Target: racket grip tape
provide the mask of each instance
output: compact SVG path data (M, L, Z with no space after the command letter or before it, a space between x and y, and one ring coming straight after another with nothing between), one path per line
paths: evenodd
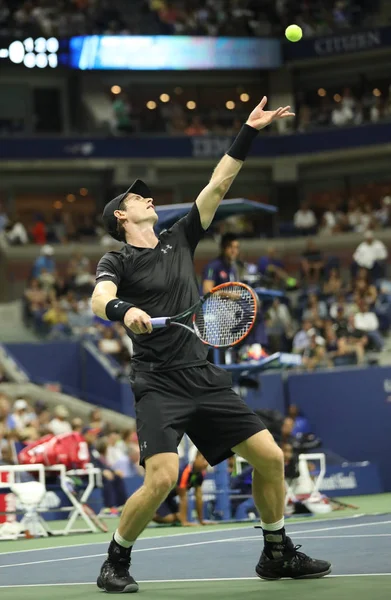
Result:
M170 321L169 318L165 317L157 317L151 319L151 324L153 328L153 329L162 328L168 326Z

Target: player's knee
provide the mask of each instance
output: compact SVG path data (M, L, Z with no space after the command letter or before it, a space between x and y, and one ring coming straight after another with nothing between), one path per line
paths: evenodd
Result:
M255 471L259 471L258 472L262 479L273 480L278 480L283 478L284 474L284 456L282 451L276 443L272 442L269 446L263 457L262 463L259 469L255 464Z
M278 478L283 477L284 469L284 457L282 449L278 445L274 443L270 450L270 453L268 459L268 469L270 474L274 477Z
M148 469L151 465L147 465L147 476L145 482L151 494L159 498L165 498L173 488L177 485L178 475L178 466L176 462L171 464L170 460L164 463L160 462L157 464L152 465L152 468Z
M161 470L157 471L154 475L152 483L153 493L158 497L166 497L172 489L176 486L177 482L178 475L169 469L163 468Z

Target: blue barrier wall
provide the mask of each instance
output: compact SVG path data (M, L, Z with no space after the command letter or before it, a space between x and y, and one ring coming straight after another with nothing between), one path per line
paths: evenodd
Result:
M391 367L375 367L365 369L354 369L337 371L291 375L288 380L288 392L290 402L298 405L310 421L315 432L322 438L324 445L350 461L370 461L378 465L385 491L391 491L391 397L390 393L391 379Z
M259 389L251 389L241 388L240 391L242 397L253 410L260 409L271 409L278 410L284 414L285 412L284 389L283 379L280 373L272 373L261 376L257 375L255 379L259 382Z
M73 393L81 389L82 385L82 365L80 344L75 342L51 342L49 343L37 343L5 344L7 349L25 369L32 380L37 383L59 383L65 393Z

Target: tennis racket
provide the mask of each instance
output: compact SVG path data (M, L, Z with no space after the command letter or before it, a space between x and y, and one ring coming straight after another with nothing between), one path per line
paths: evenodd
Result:
M254 290L245 284L237 282L229 282L215 287L195 304L187 310L177 315L170 317L159 317L150 319L153 329L164 328L178 326L186 329L199 337L203 343L215 348L226 348L234 346L242 341L249 333L255 324L258 307L258 298Z

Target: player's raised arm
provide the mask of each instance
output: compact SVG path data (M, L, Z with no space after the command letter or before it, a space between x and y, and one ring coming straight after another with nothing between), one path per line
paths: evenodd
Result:
M260 103L252 112L225 156L221 160L216 167L209 183L201 192L196 201L200 216L202 226L205 230L210 226L219 204L226 194L241 168L246 157L250 150L252 143L259 131L271 123L275 120L294 116L294 113L290 112L290 106L280 107L274 111L264 111L267 100L265 95Z

